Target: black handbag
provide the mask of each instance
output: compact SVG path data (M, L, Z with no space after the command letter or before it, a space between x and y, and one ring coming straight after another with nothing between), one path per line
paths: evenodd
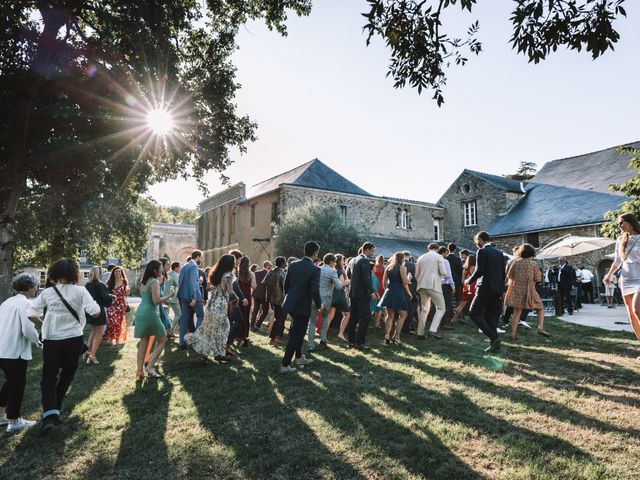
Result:
M71 306L61 294L54 284L53 288L65 306L76 320L80 323L80 319L78 313ZM89 348L85 342L83 341L82 347L79 356L83 355L83 354L89 350Z

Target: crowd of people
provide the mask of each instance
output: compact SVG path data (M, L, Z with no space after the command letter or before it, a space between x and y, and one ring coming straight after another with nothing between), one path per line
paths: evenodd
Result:
M192 348L204 365L213 360L223 364L232 361L242 348L251 345L250 334L261 331L269 335L270 345L285 347L279 369L284 374L297 371L296 366L312 364L311 351L329 348L328 331L335 328L337 343L365 352L371 348L366 341L372 319L376 328L383 329L385 347L403 345L402 335L415 334L416 340L442 340L442 332L465 322L466 314L489 340L488 352L500 352L501 346L499 319L510 321L511 339L517 342L517 329L528 312L536 311L538 335L551 336L544 328L544 309L537 287L543 283L543 273L535 259L535 250L530 244L519 245L511 259L492 244L488 232L479 232L473 237L478 249L475 255L465 249L458 252L456 245L429 244L425 253L415 260L409 252L397 252L388 259L375 255L376 245L365 241L354 258L329 252L319 259L320 246L311 240L302 247L303 258L279 256L258 266L236 249L220 257L214 265L202 270L203 253L195 249L184 264L163 259L149 261L139 283L141 301L134 314L133 335L138 341L136 378L163 377L155 367L169 339L177 337L178 349ZM129 286L124 270L111 264L103 274L102 267L92 267L86 287L78 286L78 264L67 258L53 263L48 270L47 287L38 293L38 282L29 274L19 274L12 283L16 294L0 305L0 366L7 377L0 393L0 424L7 424L7 433L31 427L36 423L20 416L28 363L33 345L43 349L41 433L46 434L61 424L62 405L81 359L92 365L100 364L97 355L100 345L117 345L126 342ZM640 339L640 243L640 222L631 214L620 216L621 235L616 246L616 258L603 283L610 289L617 272L633 330ZM576 273L562 258L557 273L557 288L565 298L566 285L576 283ZM287 316L291 321L286 342L284 336ZM87 341L84 336L85 324L92 326ZM567 308L572 311L569 297Z

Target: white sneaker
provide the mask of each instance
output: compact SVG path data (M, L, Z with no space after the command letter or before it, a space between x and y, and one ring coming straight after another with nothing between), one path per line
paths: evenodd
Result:
M299 366L306 365L313 363L314 361L313 359L309 359L303 356L301 357L296 359L295 361L296 365L301 365Z
M22 418L18 418L14 423L9 423L6 430L7 433L11 433L15 431L32 428L37 422L26 420Z
M290 365L288 366L281 366L280 368L280 372L281 374L285 374L295 372L298 370Z
M0 417L0 425L5 425L9 423L9 419L5 416L7 415L2 415L4 416Z
M523 320L524 321L519 321L519 325L520 325L530 330L532 328L527 322Z
M505 333L505 330L504 330L500 328L496 328L497 332L497 333L501 334Z

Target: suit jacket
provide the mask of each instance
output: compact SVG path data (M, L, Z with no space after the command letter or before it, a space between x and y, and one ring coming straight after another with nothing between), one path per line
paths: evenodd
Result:
M98 281L93 281L87 283L84 287L88 290L92 297L100 307L100 314L97 318L98 320L106 322L106 307L111 305L115 297L114 295L110 294L106 286L102 283ZM87 314L86 315L87 319L94 319Z
M416 265L412 261L408 260L403 263L407 270L407 275L411 274L412 279L409 283L410 290L414 296L417 291Z
M322 302L323 308L328 309L331 307L333 296L334 288L340 289L344 287L342 283L338 278L336 269L324 264L320 269L320 279L319 281L320 295Z
M416 270L417 288L420 289L434 290L442 293L442 278L448 275L445 263L446 261L443 256L432 250L419 257L416 264Z
M483 248L479 249L477 253L477 262L475 272L468 280L469 284L477 280L477 289L482 292L487 292L493 295L501 295L505 290L505 274L507 258L501 251L497 249L491 244L485 244Z
M199 275L197 265L194 260L190 260L180 270L178 282L179 283L178 290L178 298L189 302L194 299L198 301L202 301L202 295L199 287L198 280Z
M369 299L372 293L376 292L373 287L371 277L370 261L365 255L361 254L350 264L350 277L351 281L349 293L349 298L360 299Z
M269 271L269 270L265 269L255 271L256 287L252 292L252 297L258 300L265 300L266 296L266 290L265 286L263 282Z
M283 268L276 267L268 272L263 281L266 291L266 298L269 303L280 306L284 299L284 285L286 276L286 272Z
M568 289L572 288L576 281L576 273L573 267L568 264L566 264L560 268L559 273L559 284L560 288L564 289Z
M460 289L462 283L463 269L463 265L461 259L457 256L451 253L446 257L446 259L450 266L451 272L456 289L456 291Z
M309 316L312 311L312 302L315 303L315 308L320 309L322 306L319 287L320 273L320 268L314 265L312 261L308 256L293 262L290 264L286 274L284 287L285 297L282 306L283 310L291 314L304 315Z

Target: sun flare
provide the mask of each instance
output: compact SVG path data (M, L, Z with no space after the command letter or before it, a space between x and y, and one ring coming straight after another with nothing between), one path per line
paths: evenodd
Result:
M170 112L163 108L153 108L146 114L146 123L152 132L157 135L164 136L170 134L175 127L175 122Z

